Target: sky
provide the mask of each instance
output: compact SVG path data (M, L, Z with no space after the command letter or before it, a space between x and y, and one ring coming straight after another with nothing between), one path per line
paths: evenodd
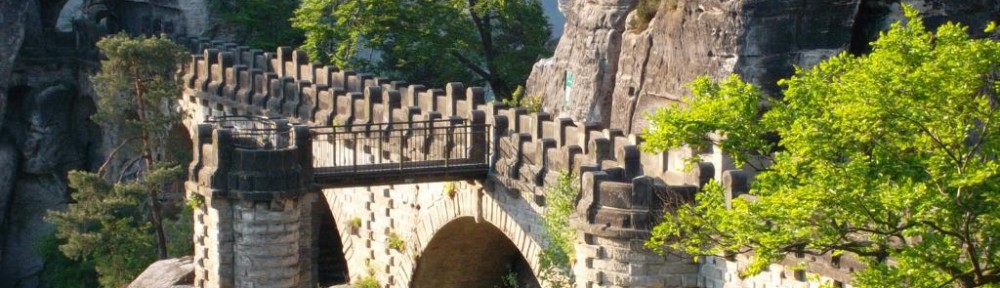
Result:
M558 10L558 4L559 0L540 0L542 4L544 11L545 16L549 18L549 22L552 26L552 37L555 39L559 38L562 35L565 18L563 14Z

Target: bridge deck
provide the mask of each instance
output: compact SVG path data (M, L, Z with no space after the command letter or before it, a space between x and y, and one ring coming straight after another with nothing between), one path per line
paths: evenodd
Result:
M353 186L382 185L422 182L433 182L480 178L486 178L489 168L489 126L484 124L469 124L467 120L455 119L404 122L406 127L396 127L392 124L361 124L313 127L309 128L313 169L313 181L325 188ZM211 119L216 126L230 128L234 145L247 149L280 149L289 148L293 141L289 123L285 120L251 116L224 116Z
M365 124L330 127L317 127L312 129L314 161L314 181L325 188L334 187L395 184L444 181L486 177L489 168L487 159L489 151L488 126L481 124L470 124L466 121L446 120L429 120L431 121L410 122L405 129L394 129L393 124Z
M361 165L350 167L322 167L314 169L314 180L324 188L372 185L386 185L425 182L450 181L475 178L486 178L488 171L488 164L467 159L462 160L451 160L446 165L444 160L435 160L401 163L388 163Z

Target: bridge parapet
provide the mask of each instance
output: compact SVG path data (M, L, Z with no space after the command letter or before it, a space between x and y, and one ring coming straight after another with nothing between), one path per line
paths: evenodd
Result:
M445 119L454 117L468 119L477 106L485 103L483 88L467 87L460 83L448 83L444 89L429 89L421 85L408 85L404 82L348 70L342 71L333 66L312 64L304 52L281 47L274 53L251 49L233 44L209 41L202 38L181 39L192 52L191 62L183 66L186 102L192 104L188 111L198 111L195 116L199 123L212 116L231 115L254 115L289 118L292 122L316 126L402 122L417 120Z

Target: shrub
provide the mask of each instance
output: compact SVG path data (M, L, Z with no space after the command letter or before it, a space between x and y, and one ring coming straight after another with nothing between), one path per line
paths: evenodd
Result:
M445 195L446 195L450 198L454 199L457 193L457 190L455 182L449 182L445 183L443 188Z
M390 232L388 235L388 242L389 248L396 250L401 252L405 250L406 246L404 241L399 235L394 232Z
M362 222L361 218L357 217L353 217L348 223L348 226L352 229L356 230L360 228L362 223Z
M636 13L635 18L630 21L629 25L629 29L635 32L642 31L646 29L650 23L660 10L671 11L676 10L680 5L680 0L640 0L635 9Z
M543 224L548 232L549 244L542 251L540 257L540 263L542 270L539 276L556 287L572 287L573 283L572 266L574 260L574 250L573 241L577 232L569 225L569 217L573 213L576 202L576 197L580 193L578 177L571 173L560 173L559 182L548 190L546 196L546 206L543 215Z
M518 280L519 278L519 274L510 267L508 267L508 273L504 274L501 278L501 286L498 288L519 288L521 287ZM493 286L496 288L497 286Z
M361 224L362 226L362 221L360 217L354 217L347 222L348 233L353 235L357 235L360 230Z
M369 276L360 279L356 282L351 285L352 288L380 288L380 284L377 279L373 276L369 275Z
M519 85L514 91L510 99L504 99L501 103L510 107L520 107L526 109L530 113L540 112L541 110L544 98L539 95L532 96L528 97L523 97L524 91L524 87Z

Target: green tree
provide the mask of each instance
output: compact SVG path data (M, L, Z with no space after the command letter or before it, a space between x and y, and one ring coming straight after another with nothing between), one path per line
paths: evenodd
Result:
M928 32L912 7L905 7L908 23L896 23L874 43L872 53L864 56L841 54L779 83L785 87L783 100L764 99L757 89L732 76L718 84L704 78L693 81L687 107L668 107L651 116L653 128L646 131L649 151L660 151L686 143L703 144L713 142L706 134L713 132L722 138L714 142L742 162L772 163L761 168L751 186L750 197L736 198L727 210L722 187L713 183L697 196L697 201L665 216L666 220L655 228L647 246L664 252L678 250L694 255L720 255L728 253L750 253L754 262L741 273L754 275L788 253L823 254L853 253L869 267L854 274L854 284L863 287L1000 287L1000 150L1000 116L997 95L1000 90L1000 43L990 39L970 39L965 27L950 23Z
M331 62L341 67L369 70L390 77L396 77L417 83L440 85L452 81L463 81L471 83L487 83L500 98L508 98L515 86L525 80L534 62L541 56L549 52L545 45L551 35L551 29L537 0L469 0L465 1L403 0L304 0L292 21L294 26L305 31L307 37L303 47L313 58ZM359 56L359 51L375 52Z
M98 111L92 118L110 135L115 147L97 173L73 171L69 174L69 186L75 190L73 195L76 203L70 204L66 211L51 211L48 218L56 227L56 236L65 243L58 247L69 258L80 261L91 261L99 275L102 286L119 287L126 284L155 259L163 259L168 256L166 235L161 207L161 191L180 180L184 170L175 162L187 159L176 159L165 144L170 142L170 129L179 123L180 116L173 104L181 91L174 74L185 50L165 38L130 37L120 34L100 40L97 44L105 58L102 62L102 70L91 78L98 96Z
M571 173L563 172L559 174L558 182L547 191L546 198L546 205L543 215L543 225L547 232L548 243L540 254L540 270L539 277L552 287L573 287L575 279L572 270L572 266L575 261L574 242L578 232L571 226L570 216L574 214L576 199L580 193L579 185L573 185L579 182L579 178Z
M299 4L297 0L213 0L208 3L211 10L218 15L219 19L225 24L224 28L233 33L235 37L249 46L267 51L274 51L279 46L297 45L303 42L304 37L303 32L292 27L290 20Z
M77 203L72 205L65 211L51 211L48 218L57 228L56 236L67 241L58 248L71 259L92 263L99 276L99 282L105 287L122 287L128 284L146 267L156 259L156 255L153 251L154 236L149 231L153 228L148 219L148 200L143 199L148 195L143 187L137 183L113 185L99 178L95 173L71 171L69 175L71 187L75 189L74 197Z

